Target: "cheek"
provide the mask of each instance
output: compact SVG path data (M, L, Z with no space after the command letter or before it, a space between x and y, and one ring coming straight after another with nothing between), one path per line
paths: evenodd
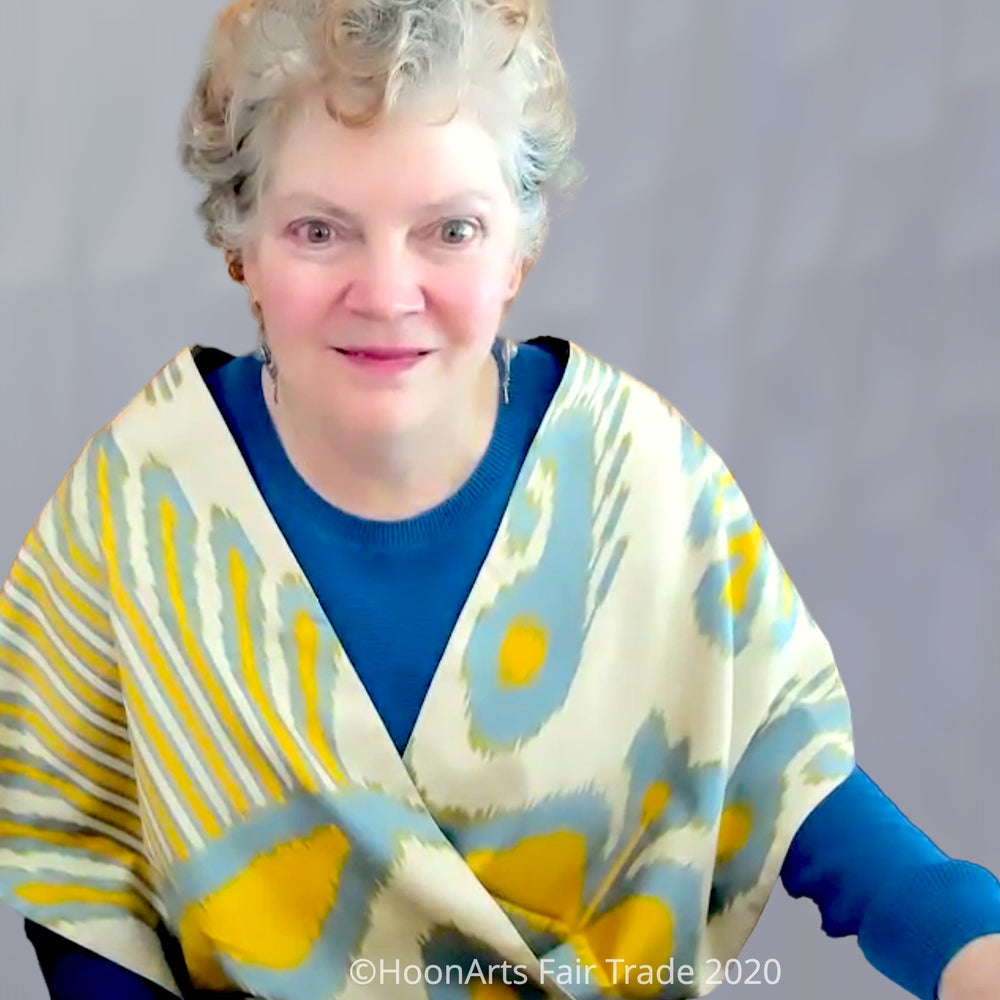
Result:
M495 268L485 269L456 269L455 273L435 281L434 300L437 310L449 332L455 339L472 340L493 337L502 314L504 303L508 293L508 276Z
M265 315L269 325L277 336L293 336L306 333L325 316L329 315L331 304L336 298L337 290L334 286L332 276L322 268L303 267L301 263L287 263L275 262L262 271L266 275L261 286L261 297L265 304Z

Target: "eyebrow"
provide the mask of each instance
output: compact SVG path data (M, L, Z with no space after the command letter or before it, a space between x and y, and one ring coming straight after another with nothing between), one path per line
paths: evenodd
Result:
M304 210L312 210L353 222L359 221L356 214L318 195L307 192L295 192L282 199L285 204L299 206ZM467 189L439 201L426 204L420 208L422 212L436 212L443 211L473 202L484 203L492 206L496 201L489 193L476 189Z

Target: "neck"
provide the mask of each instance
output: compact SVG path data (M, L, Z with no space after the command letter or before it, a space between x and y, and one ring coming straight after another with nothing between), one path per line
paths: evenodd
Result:
M395 521L414 517L446 501L469 478L487 450L493 432L500 389L497 369L491 357L468 395L433 415L425 424L398 435L365 436L339 428L298 406L296 399L281 386L277 405L273 399L273 387L266 369L262 371L262 387L272 421L293 466L314 491L336 507L355 516L371 520Z

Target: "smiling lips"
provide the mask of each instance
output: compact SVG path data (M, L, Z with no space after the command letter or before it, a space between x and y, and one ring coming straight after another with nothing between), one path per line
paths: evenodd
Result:
M346 358L355 365L371 371L386 373L394 373L408 370L422 361L432 351L413 348L373 348L355 349L334 347L337 353Z
M360 357L380 361L389 361L407 359L424 356L430 351L413 348L366 348L362 349L334 348L339 353L353 357Z

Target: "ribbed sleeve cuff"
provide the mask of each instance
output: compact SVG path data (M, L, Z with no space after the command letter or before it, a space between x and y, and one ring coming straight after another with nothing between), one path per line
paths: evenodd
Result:
M1000 884L988 870L970 862L948 861L901 872L881 888L866 908L858 933L859 946L869 962L883 974L921 1000L937 1000L937 988L942 974L949 961L969 942L984 935L1000 933Z

